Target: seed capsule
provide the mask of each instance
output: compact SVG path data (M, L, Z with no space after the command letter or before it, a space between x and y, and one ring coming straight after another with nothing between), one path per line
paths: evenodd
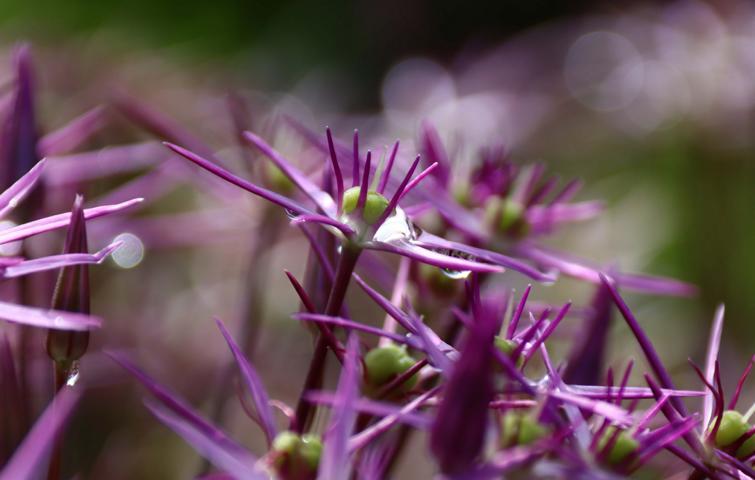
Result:
M502 353L510 357L514 352L518 345L514 340L507 339L502 336L496 336L494 340L495 347ZM519 355L516 361L517 368L522 368L524 361L524 357L521 355Z
M617 434L615 441L610 449L607 453L605 458L610 464L615 465L620 463L639 448L639 442L635 439L627 432L623 430ZM617 427L611 426L604 430L597 444L598 451L603 451L616 433Z
M741 414L734 410L728 410L723 413L720 425L715 436L715 444L719 447L725 447L733 443L748 431L750 427ZM712 421L708 431L712 431L715 421Z
M502 431L501 444L503 448L509 448L515 446L523 446L528 445L546 436L548 432L548 428L530 415L510 411L505 414L502 421Z
M389 200L381 194L374 191L368 191L362 215L362 219L366 224L371 225L375 223L383 214L388 206ZM350 214L356 210L360 192L360 187L352 187L344 192L342 209L345 214Z
M273 442L271 455L273 459L273 465L282 479L297 479L314 478L318 468L322 449L322 443L319 436L310 434L299 435L290 431L285 431L278 434Z
M406 351L404 346L389 345L381 347L374 348L365 355L364 359L366 370L366 380L369 387L375 390L381 386L386 384L412 367L416 362ZM413 375L402 384L398 389L401 393L405 393L413 388L417 381L416 375Z

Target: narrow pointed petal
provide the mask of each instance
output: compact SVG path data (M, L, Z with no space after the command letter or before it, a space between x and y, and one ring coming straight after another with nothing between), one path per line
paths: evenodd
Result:
M374 250L383 251L400 255L440 268L455 271L463 271L497 273L502 272L503 268L499 266L448 256L426 248L405 240L401 240L389 243L373 241L367 244L366 248Z
M0 232L0 244L8 243L67 226L70 222L71 216L70 212L55 215L23 224L4 230ZM136 198L131 200L117 204L100 206L89 208L84 210L84 216L86 220L92 219L124 210L143 201L143 198Z
M494 395L493 374L493 342L496 331L496 320L495 309L489 305L480 305L476 310L474 324L468 331L458 359L451 369L450 377L443 390L443 398L438 408L430 436L430 448L443 472L450 475L462 474L472 469L482 453L488 422L488 406Z
M710 333L705 365L705 377L709 383L713 383L714 379L715 364L718 357L721 339L725 308L721 304L716 311ZM703 418L702 425L706 426L710 424L711 417L713 410L713 393L708 390L703 400Z
M113 146L86 152L49 157L44 177L46 185L57 186L74 184L87 180L92 180L136 170L155 165L170 159L173 155L157 142L146 142L136 144Z
M388 162L384 171L380 179L377 191L378 193L383 194L387 186L394 165L398 150L400 142L397 140L394 144Z
M424 155L430 163L437 163L439 167L434 174L440 184L444 186L448 186L450 180L451 170L450 160L437 131L433 125L427 121L422 121L420 144Z
M55 310L47 310L19 305L12 303L0 302L0 320L4 320L34 327L45 328L51 328L60 330L83 331L100 327L102 322L99 317L88 315Z
M344 182L343 177L339 163L337 154L332 136L332 133L329 127L326 127L326 135L328 143L329 153L331 162L331 166L333 171L336 183L336 206L337 204L339 214L342 207L344 190Z
M251 394L260 423L263 428L269 447L277 435L277 429L275 425L272 411L269 404L270 400L258 374L246 358L220 319L215 318L216 323L227 343L232 353L249 392Z
M513 249L515 253L546 267L554 268L568 276L598 284L600 283L600 268L581 259L572 258L562 253L526 242L522 242ZM660 277L632 274L616 273L612 275L623 288L648 293L662 295L687 296L695 294L697 290L695 286L677 280Z
M244 132L244 137L249 143L257 148L266 156L271 159L276 166L308 197L327 215L335 215L337 209L334 201L330 195L322 190L304 174L295 167L278 152L257 135L247 131L248 132Z
M145 400L145 404L151 413L188 443L201 455L218 468L228 473L238 480L267 480L271 478L254 467L256 459L249 453L235 444L232 449L223 441L214 437L186 418L152 400Z
M97 252L93 254L79 253L55 255L21 262L4 269L3 278L12 278L49 270L79 265L98 264L102 263L105 259L122 245L122 241L116 241Z
M221 430L205 419L183 400L153 379L135 365L122 353L105 351L107 355L131 374L163 405L179 419L199 432L203 436L210 439L219 446L235 453L244 454L246 450L229 437Z
M0 195L0 218L4 217L18 205L32 190L36 185L45 167L46 160L42 159L20 178L14 182L11 186Z
M97 106L74 119L59 129L49 133L39 140L39 150L42 157L64 154L73 150L86 141L104 125L105 115L105 109L101 106Z
M357 337L353 334L348 340L343 369L340 377L332 410L332 417L324 438L323 454L318 473L318 480L348 480L351 474L352 467L347 448L348 441L356 423L356 411L353 407L359 392L359 347Z
M178 154L217 176L224 180L282 207L297 214L304 215L316 215L316 213L284 196L253 184L231 173L206 159L199 156L192 152L177 145L169 143L165 143L166 146Z
M591 303L591 311L588 317L583 320L584 327L575 336L572 348L567 359L567 366L562 378L568 383L591 385L597 384L603 376L604 360L612 318L611 311L613 306L609 290L604 285L598 285Z
M368 325L353 321L345 318L330 316L322 314L306 313L296 313L291 316L298 320L305 321L309 321L317 323L325 323L336 326L345 327L349 329L361 331L378 336L387 338L400 343L410 344L415 347L415 342L411 342L407 337L382 330L381 328Z
M297 225L308 223L317 223L323 225L334 227L346 236L352 236L357 232L347 224L334 219L334 218L328 216L315 214L308 214L306 215L301 215L292 220L292 224Z
M216 160L213 149L197 136L186 130L179 124L156 109L137 99L122 92L114 94L114 106L130 120L137 125L152 133L161 140L184 145L205 157Z
M35 114L33 76L30 49L28 45L22 45L14 51L14 63L16 79L13 105L2 129L2 142L0 142L0 162L5 170L2 176L2 185L6 186L13 183L31 169L40 159L37 149L38 134Z
M406 187L410 180L419 162L420 158L418 155L411 165L407 173L394 193L385 210L375 223L375 228L378 228L388 217L392 215L398 204Z
M544 273L533 267L517 259L495 252L470 246L463 243L447 240L424 231L415 242L417 245L429 248L455 250L505 268L509 268L525 275L536 281L548 283L555 281L557 277L551 273Z
M46 409L12 457L0 472L0 480L24 480L36 478L41 473L50 451L59 434L63 429L80 397L79 391L65 387L55 397L52 402Z
M358 411L381 417L398 414L400 423L410 425L415 428L425 429L430 427L432 420L429 415L417 412L413 413L400 413L402 406L391 403L377 401L364 398L358 398L353 401L352 407ZM308 400L319 404L335 406L338 396L335 392L311 391L305 395ZM426 404L431 404L429 399Z
M612 281L601 273L600 278L603 283L608 289L610 294L633 334L646 357L650 367L663 388L674 389L673 383L670 376L653 345L625 302L616 289ZM677 397L673 397L671 401L676 409L684 416L686 412L684 405Z
M353 452L361 450L381 435L389 430L402 420L402 416L413 412L420 407L429 399L438 393L439 387L435 387L420 395L403 406L395 413L387 416L374 424L351 437L348 444L348 451Z

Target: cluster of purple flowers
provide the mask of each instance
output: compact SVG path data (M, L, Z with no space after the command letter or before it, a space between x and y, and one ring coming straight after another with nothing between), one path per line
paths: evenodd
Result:
M229 104L250 176L232 173L212 147L135 100L121 95L115 103L127 116L165 143L164 151L174 153L269 205L267 240L273 242L284 218L308 239L309 257L303 281L285 271L301 305L291 318L313 328L314 347L300 396L291 404L271 399L250 359L260 326L253 307L266 295L264 286L250 284L249 315L239 334L230 332L219 318L215 320L235 366L213 397L215 412L208 417L137 366L127 353L112 350L107 353L149 391L146 408L212 464L201 476L214 479L391 479L411 437L421 435L439 478L621 478L638 474L695 478L755 478L755 428L748 422L755 408L740 414L737 402L752 364L747 366L727 404L717 358L724 310L716 312L704 367L690 366L700 376L701 390L678 389L653 344L618 291L619 287L651 294L690 295L695 289L683 282L608 269L544 246L539 240L564 225L598 216L601 202L574 202L581 184L546 176L543 165L518 165L500 148L483 149L474 168L460 172L429 121L419 131L420 154L405 157L397 142L378 159L355 131L349 145L338 140L328 128L323 137L290 120L277 124L307 141L306 155L289 160L260 136L246 130L249 116L243 99L233 95ZM44 158L76 149L102 123L100 110L93 110L56 132L41 137L36 130L29 52L24 48L17 50L15 87L3 103L2 161L6 190L0 196L0 216L13 218L18 224L0 232L0 246L59 228L68 228L63 253L28 259L26 252L0 258L0 275L9 279L52 270L60 271L48 307L23 306L25 296L0 304L0 319L46 331L46 349L53 366L56 396L32 427L29 390L22 365L23 334L0 343L0 455L2 480L35 478L44 470L50 479L60 478L60 458L74 446L65 443L64 425L82 394L78 362L87 352L90 332L103 322L90 313L89 264L98 264L122 245L116 241L90 255L86 227L92 219L132 207L141 198L87 209L76 195L71 212L30 220L43 209L39 197L55 186L55 178L43 183ZM607 368L604 356L615 308L636 339L649 370L633 376L633 360L620 372ZM222 404L237 377L241 406L265 438L266 451L251 451L224 432ZM564 275L595 285L594 300L583 308L551 305L531 298ZM365 309L350 305L348 291L359 288L385 316L378 327ZM573 341L569 351L556 357L550 343L557 336ZM560 327L568 316L583 324L574 339ZM138 178L117 194L148 191L148 181ZM184 171L200 188L207 185L204 171ZM532 283L520 293L511 287L520 275ZM141 146L126 146L110 155L128 155ZM337 385L328 385L327 371L338 371ZM21 213L17 207L24 198L30 206ZM86 177L86 166L72 169ZM114 163L104 171L119 171Z

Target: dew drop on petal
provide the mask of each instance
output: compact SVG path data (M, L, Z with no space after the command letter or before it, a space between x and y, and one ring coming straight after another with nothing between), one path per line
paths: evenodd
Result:
M122 242L122 245L112 253L112 259L120 268L129 269L135 267L143 260L145 251L144 245L140 238L133 234L129 233L121 233L113 240Z
M373 240L376 241L387 243L403 240L411 240L416 239L416 232L415 228L403 209L396 207L394 214L386 219L373 236Z
M71 367L66 383L67 386L72 387L76 384L80 376L79 364L78 362L74 362Z
M466 270L463 271L459 270L455 270L444 268L440 270L445 276L451 279L458 280L464 279L468 278L472 271Z

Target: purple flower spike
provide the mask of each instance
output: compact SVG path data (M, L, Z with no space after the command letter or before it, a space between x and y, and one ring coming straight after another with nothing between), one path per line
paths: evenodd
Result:
M437 412L430 436L430 447L444 474L452 475L463 474L473 468L482 451L488 422L488 404L493 398L493 341L496 331L497 312L485 303L475 309L475 320L461 349L459 358L452 369L451 375L443 391L443 398Z
M591 303L591 310L588 317L584 319L584 327L577 336L568 357L566 369L563 375L564 381L575 384L592 385L597 384L603 375L604 353L606 349L611 322L611 313L612 305L610 291L603 284L597 287Z
M94 133L101 128L104 123L105 117L105 110L101 105L88 111L74 119L64 126L44 136L39 142L38 146L41 156L45 157L53 155L61 155L70 152L83 143Z
M17 180L6 190L0 196L0 218L4 217L18 205L32 190L36 185L42 173L45 166L45 159L38 161L30 170Z
M384 194L386 188L391 174L398 150L400 142L397 140L394 144L388 162L380 180L378 188L377 193Z
M194 423L152 400L145 400L145 404L154 416L181 437L199 453L217 467L227 472L235 479L254 480L269 480L270 477L254 466L256 459L249 453L236 444L234 448L230 448L218 439L208 434Z
M249 452L204 418L184 401L154 380L136 366L125 356L119 353L111 352L105 352L108 356L134 376L161 404L152 402L147 404L152 413L219 468L226 470L236 478L251 479L263 479L268 478L261 474L255 466L255 459Z
M19 225L0 232L0 245L20 240L36 235L57 229L68 225L71 218L71 213L62 213ZM135 205L143 201L142 197L116 204L99 206L83 210L84 218L88 220L115 213Z
M342 209L344 190L344 182L335 147L330 128L326 126L326 133L331 163L332 168L336 182L336 204L338 208L338 214L340 215Z
M656 351L652 343L616 289L612 281L602 273L600 273L600 278L603 284L608 290L610 294L635 337L644 353L653 372L663 388L670 389L674 389L672 380ZM686 416L686 409L678 397L674 397L670 400L682 416Z
M316 213L305 207L279 194L253 184L239 177L216 165L210 161L182 147L166 142L165 145L178 154L217 176L235 185L282 207L289 211L302 215L317 215Z
M246 385L252 397L261 426L264 432L269 446L271 446L274 439L277 434L277 429L274 422L272 411L269 404L269 398L258 374L246 358L220 319L215 318L216 323L227 343L232 353Z
M0 159L5 168L1 179L4 186L10 185L32 168L40 159L37 149L38 134L34 109L33 76L30 49L28 45L21 45L14 51L14 64L16 72L16 80L12 107L2 126L2 140L0 148Z
M355 128L353 136L353 153L352 176L353 180L352 187L358 186L359 182L360 165L359 142L359 132Z
M0 472L0 480L23 480L37 478L40 473L54 443L70 416L80 397L79 392L68 387L59 392L47 408L11 458Z
M318 475L318 479L325 480L348 480L351 473L351 464L347 447L349 438L354 428L356 420L356 412L354 408L359 392L359 364L358 341L356 336L352 335L348 340L344 365L340 378L333 407L332 419L324 436L324 447Z
M61 330L82 331L100 327L102 323L101 318L94 316L55 310L49 310L30 307L4 302L0 302L0 320L4 320L24 325L41 328L51 328Z

